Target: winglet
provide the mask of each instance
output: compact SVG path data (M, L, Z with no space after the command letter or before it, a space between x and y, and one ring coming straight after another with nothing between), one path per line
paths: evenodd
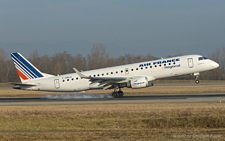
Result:
M79 78L90 79L90 77L84 75L75 68L73 68L76 73L81 77Z

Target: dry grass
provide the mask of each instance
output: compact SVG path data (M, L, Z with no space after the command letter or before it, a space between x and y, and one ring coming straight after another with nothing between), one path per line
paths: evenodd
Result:
M50 106L0 106L0 140L225 140L225 103L177 103L175 104L114 104L92 105L72 105ZM188 82L182 83L178 81L172 84L164 81L163 83L157 83L156 86L143 89L131 90L133 89L123 89L126 94L170 94L193 93L224 93L225 91L224 82L207 82L196 85ZM8 87L8 85L1 85L0 92L0 97L31 96L42 96L48 94L59 94L57 93L14 90ZM87 91L87 93L109 93L113 90L106 91L97 90L93 91Z
M215 139L217 140L221 140L225 139L225 104L223 103L182 103L177 103L175 104L114 104L92 105L72 105L50 106L1 106L0 111L0 140L189 140L191 136L192 139L207 140Z

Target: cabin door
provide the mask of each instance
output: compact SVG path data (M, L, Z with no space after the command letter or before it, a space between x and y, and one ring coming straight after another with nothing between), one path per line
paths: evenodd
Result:
M188 64L189 68L193 68L194 67L193 58L188 58Z
M54 82L55 88L58 89L60 88L59 79L55 79Z

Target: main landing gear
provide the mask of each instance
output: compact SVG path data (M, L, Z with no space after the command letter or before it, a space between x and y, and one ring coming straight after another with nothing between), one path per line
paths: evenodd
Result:
M124 93L123 92L119 87L119 91L115 91L117 90L115 88L113 93L112 91L112 93L113 98L119 98L123 97Z

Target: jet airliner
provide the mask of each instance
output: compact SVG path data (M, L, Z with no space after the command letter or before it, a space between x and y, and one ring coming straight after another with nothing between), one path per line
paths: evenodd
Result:
M198 77L200 74L200 72L206 71L218 68L219 64L203 56L199 55L189 55L174 57L169 58L143 62L112 67L86 71L81 72L74 68L75 73L66 74L60 75L53 75L42 72L38 69L30 62L23 56L19 52L11 53L12 59L15 65L16 70L21 81L21 83L15 82L10 82L13 84L13 88L18 89L24 90L43 91L66 92L76 92L89 90L96 89L113 89L112 95L114 98L123 97L124 94L122 90L125 87L134 89L141 88L150 87L154 85L153 81L159 79L188 74L193 74L195 77L195 81L198 85L199 81Z

